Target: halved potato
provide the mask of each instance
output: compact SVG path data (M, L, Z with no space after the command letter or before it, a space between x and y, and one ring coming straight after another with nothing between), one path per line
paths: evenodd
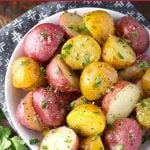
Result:
M111 86L117 82L118 78L117 71L112 67L108 64L104 62L94 62L92 63L86 67L85 68L82 72L80 78L80 86L82 94L89 100L94 100L98 99L104 95L109 88L111 88Z
M81 16L77 15L78 14L68 12L64 12L60 17L59 22L59 24L70 37L71 37L81 34L85 34L89 35L90 33L84 23Z
M67 65L68 65L73 69L82 69L87 65L95 61L98 61L100 59L101 53L101 48L97 42L91 37L86 35L78 35L80 36L76 36L68 40L63 46L61 52L61 54L63 58Z
M136 55L133 50L127 43L126 41L116 36L113 35L109 37L103 46L102 51L102 56L103 60L111 65L115 68L118 69L122 69L127 67L133 64L136 60Z
M106 123L106 121L105 116L100 108L100 107L97 106L92 104L83 104L75 108L68 114L67 119L67 123L69 127L73 129L78 133L81 135L86 136L90 136L102 133L105 127Z
M101 137L98 135L94 135L96 136L92 136L85 138L84 137L81 141L80 148L82 150L104 150L104 148L103 144L101 140Z
M103 44L106 40L110 34L114 34L114 23L113 19L110 14L105 11L99 10L95 11L93 11L88 13L83 16L83 21L84 19L85 24L92 35L102 46Z

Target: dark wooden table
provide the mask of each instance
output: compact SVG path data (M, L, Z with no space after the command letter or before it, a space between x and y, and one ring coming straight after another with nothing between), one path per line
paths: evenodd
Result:
M9 22L17 17L28 10L36 6L37 5L41 4L43 2L0 2L0 28L5 25ZM132 2L133 4L137 9L138 10L150 21L150 2Z

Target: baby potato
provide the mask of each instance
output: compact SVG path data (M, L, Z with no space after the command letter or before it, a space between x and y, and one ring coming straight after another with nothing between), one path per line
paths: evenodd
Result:
M104 148L103 144L101 140L101 137L97 135L89 137L82 139L84 140L81 140L80 146L80 150L104 150Z
M103 60L111 65L116 69L122 69L127 67L133 64L136 60L136 56L134 52L130 46L128 45L126 41L116 36L113 35L109 37L103 46L102 51L102 56Z
M148 98L147 98L143 100L139 103L137 104L136 109L136 117L139 123L143 126L147 128L150 128L150 97Z
M93 62L94 61L98 61L100 58L101 52L101 48L97 42L91 37L86 35L78 35L68 40L63 46L61 52L62 55L61 55L66 63L68 65L73 69L82 69L87 65Z
M105 128L106 122L105 116L102 111L98 106L91 104L82 104L74 109L68 114L67 118L67 122L68 126L74 130L78 133L83 136L90 136L98 134L102 132L103 132L104 128Z
M148 96L150 96L150 68L148 69L147 70L143 76L142 79L142 87L144 91L145 91Z
M64 12L60 17L59 21L59 25L62 27L69 37L71 37L81 34L88 34L86 35L90 34L90 33L86 27L82 19L82 17L74 13L66 12Z
M12 80L14 87L19 88L21 88L29 90L35 89L35 88L40 86L45 83L45 73L44 69L43 69L41 70L40 66L37 62L30 58L26 57L21 57L17 59L16 59L13 64L12 67ZM44 70L43 71L42 73L42 70Z
M93 11L88 13L83 16L83 21L84 19L85 24L92 35L102 46L103 44L106 40L110 34L114 34L114 23L113 19L110 14L106 12L101 10L96 10L98 11Z
M104 62L93 62L84 69L81 74L80 81L80 86L82 94L89 100L94 100L98 99L105 94L108 89L112 87L111 86L117 82L118 78L117 71L112 67L108 64Z

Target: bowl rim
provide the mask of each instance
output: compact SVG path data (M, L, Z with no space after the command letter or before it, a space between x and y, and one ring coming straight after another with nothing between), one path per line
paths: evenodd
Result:
M45 18L31 28L23 37L19 42L12 53L11 57L10 58L9 64L8 64L6 72L4 86L5 84L4 92L5 90L5 99L8 112L11 120L15 128L18 133L22 138L27 145L33 150L38 150L39 148L39 146L35 145L34 146L29 144L29 138L27 142L27 137L25 137L24 133L21 133L19 125L19 122L16 122L14 119L14 114L12 114L10 103L10 97L8 93L9 93L10 84L13 84L8 80L10 80L9 78L11 71L11 67L19 48L20 48L26 35L31 31L37 26L40 24L47 22L50 22L48 21L52 19L51 18L59 16L65 11L61 11ZM122 13L121 13L117 11L109 9L94 7L83 7L81 8L68 9L67 11L70 12L77 12L78 15L78 11L83 11L84 13L84 11L88 12L92 11L101 10L108 12L112 17L112 14L116 14L122 17L127 15ZM21 126L22 128L26 128L27 127ZM149 32L150 35L150 32L147 27L147 29ZM14 86L13 88L15 88Z

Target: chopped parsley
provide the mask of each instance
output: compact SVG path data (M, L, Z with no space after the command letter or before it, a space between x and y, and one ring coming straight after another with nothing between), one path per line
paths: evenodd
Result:
M63 54L59 54L58 53L57 58L65 58L65 55Z
M138 62L138 67L142 69L145 69L149 67L148 62L147 61L143 61L139 63Z
M63 48L63 50L66 50L71 49L73 45L71 44L67 44L69 45L65 45Z
M99 150L104 150L103 147L99 147Z
M49 36L48 35L45 30L41 30L40 33L40 37L45 39Z
M140 103L142 108L146 107L147 105L143 102Z
M110 129L113 129L114 127L114 125L113 124L109 124L106 126Z
M93 86L95 88L99 87L101 84L101 79L98 75L95 80L95 82Z
M137 37L138 35L138 33L134 31L132 32L131 33L133 37Z
M89 101L84 97L82 97L81 99L80 97L80 102L83 104L85 104Z
M84 58L83 59L83 64L82 62L83 66L84 66L89 64L90 62L90 58L88 54L85 54Z
M65 141L63 142L67 143L71 143L72 141L69 136L67 136Z
M72 110L75 106L75 101L72 101L69 105L69 106Z
M118 144L116 148L116 150L123 150L124 146L123 144Z
M46 109L47 107L47 105L45 101L42 101L41 104L42 109Z
M42 148L42 150L48 150L48 147L45 145L43 145Z
M120 52L118 52L118 55L120 59L124 59L124 58Z
M128 138L131 142L133 140L133 136L132 133L130 133L128 134Z
M32 139L28 142L30 142L30 145L35 145L40 142L39 141L38 139L37 139Z
M44 67L41 66L40 69L40 76L44 76L45 75L45 71Z

